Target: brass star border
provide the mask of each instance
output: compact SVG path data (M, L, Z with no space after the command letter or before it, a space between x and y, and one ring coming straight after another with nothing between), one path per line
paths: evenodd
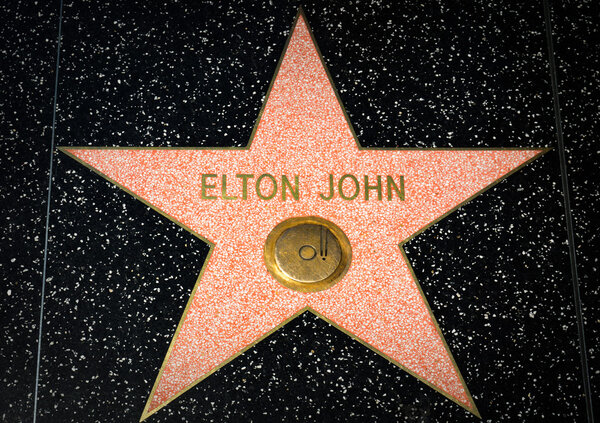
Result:
M141 416L142 421L284 325L308 310L479 417L479 413L403 249L404 244L460 207L551 149L364 148L360 145L302 9L298 10L247 147L216 148L60 147L62 151L209 244L210 249ZM261 244L274 226L286 219L314 214L334 221L348 236L353 247L353 261L347 274L337 285L318 293L299 293L279 285L264 268ZM337 198L316 197L316 193L327 193L327 177L342 179L352 171L365 180L356 183L358 197L344 196L344 184L339 181ZM366 253L372 247L361 233L365 227L378 234L384 254ZM249 176L269 175L276 184L264 192L259 180L255 185L256 195L250 194ZM234 246L248 257L247 262L225 254ZM249 211L261 212L258 218L244 220ZM365 269L366 262L375 263L375 272ZM401 187L391 192L390 179ZM237 317L240 327L227 322ZM274 176L281 174L279 190ZM371 184L379 179L379 190ZM375 169L385 174L374 176ZM239 239L229 240L234 232ZM387 199L383 193L387 181Z

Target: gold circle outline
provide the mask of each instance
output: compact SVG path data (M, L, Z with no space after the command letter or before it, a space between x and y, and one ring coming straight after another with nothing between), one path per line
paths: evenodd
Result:
M298 251L300 257L304 260L310 260L314 258L317 254L316 249L313 247L309 245L302 245ZM302 251L309 248L312 254L310 257L305 257L302 252Z
M351 262L352 252L351 245L345 233L336 225L331 221L315 216L306 216L302 217L295 217L284 220L274 227L266 239L264 250L264 260L268 271L280 284L287 288L301 292L315 292L322 291L331 287L341 280L345 275L349 268ZM275 248L276 242L285 231L293 227L305 224L316 224L324 226L332 233L339 243L341 251L341 258L338 265L331 275L321 281L308 283L298 281L291 278L280 269L275 257Z

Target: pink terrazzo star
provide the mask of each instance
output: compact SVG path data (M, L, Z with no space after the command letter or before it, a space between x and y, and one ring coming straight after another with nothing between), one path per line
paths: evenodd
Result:
M477 410L401 247L403 243L514 171L544 153L546 149L419 149L373 150L360 148L320 57L303 14L299 13L251 142L247 149L62 148L67 153L213 245L211 253L195 286L142 415L143 420L297 315L308 309L338 327L477 416ZM352 247L352 263L345 277L333 287L320 292L302 293L281 286L267 271L263 258L264 241L275 226L286 219L300 216L318 216L335 223L347 235ZM404 178L405 198L379 199L374 191L367 202L362 194L350 202L337 196L325 202L318 193L328 193L328 178L331 173L337 181L343 174L368 175L373 182L378 174ZM299 198L282 199L281 192L268 201L255 194L255 178L267 174L299 178ZM245 191L237 174L252 174ZM222 190L221 174L228 177L226 190ZM268 181L263 181L266 193L270 191ZM201 177L210 173L218 177Z

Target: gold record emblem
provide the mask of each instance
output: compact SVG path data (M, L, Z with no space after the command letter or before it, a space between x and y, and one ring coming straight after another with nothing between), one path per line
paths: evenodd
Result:
M332 286L343 278L349 267L351 260L351 246L349 240L341 229L331 221L314 216L287 219L276 226L268 236L265 244L264 257L267 268L273 277L280 283L288 288L302 292L315 292L324 290Z

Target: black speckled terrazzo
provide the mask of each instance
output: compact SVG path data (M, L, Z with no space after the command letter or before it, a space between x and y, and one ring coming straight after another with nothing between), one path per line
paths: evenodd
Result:
M58 2L37 2L3 1L0 5L0 38L2 42L0 49L0 129L0 165L3 175L0 191L0 216L2 222L0 236L0 275L2 282L0 293L0 324L2 329L0 337L0 421L13 422L31 420L33 413L41 282L42 276L49 165L58 19Z
M552 6L555 37L555 52L557 61L563 130L568 162L578 265L586 330L592 390L597 398L600 387L600 320L597 309L600 302L600 286L598 282L599 239L598 222L600 218L600 192L597 181L600 174L600 148L598 144L600 133L598 126L600 119L600 91L598 84L600 77L600 52L597 41L599 35L600 3L592 1L579 2L555 2Z
M77 1L64 3L55 146L244 146L248 140L298 7L302 6L361 143L367 147L528 147L557 146L542 3L387 2L193 2ZM557 154L556 148L412 240L404 248L485 422L587 422ZM68 157L56 153L54 163L41 360L36 422L137 422L209 248L203 242ZM476 417L310 313L304 314L147 419L151 422L477 422ZM4 2L0 9L7 16L3 40L1 135L3 146L0 158L6 176L1 190L4 225L1 239L2 317L0 421L32 421L39 319L59 4ZM556 55L573 204L593 388L598 386L597 256L598 239L593 221L598 205L597 175L598 51L592 40L598 29L598 6L586 1L552 5Z

